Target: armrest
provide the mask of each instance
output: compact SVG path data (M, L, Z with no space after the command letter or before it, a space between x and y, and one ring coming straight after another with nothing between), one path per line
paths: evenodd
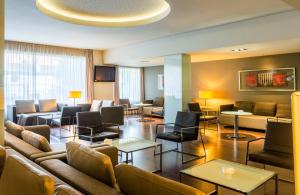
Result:
M220 105L220 112L225 111L233 111L234 107L234 104L228 104L226 105Z
M265 138L256 138L258 139L254 139L247 142L247 146L246 157L246 163L247 163L249 152L250 147L250 143L261 140L265 140Z
M47 125L38 125L36 126L25 126L24 128L29 131L36 133L43 136L50 142L50 127Z
M175 123L166 123L164 124L156 124L156 135L157 133L159 125L160 126L173 125L175 125Z

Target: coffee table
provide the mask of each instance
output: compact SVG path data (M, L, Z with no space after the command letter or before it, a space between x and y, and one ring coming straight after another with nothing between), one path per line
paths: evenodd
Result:
M144 150L151 148L154 148L159 147L160 149L160 165L158 170L152 171L155 172L161 172L162 170L162 144L154 142L153 141L140 138L137 138L131 137L129 138L117 139L112 141L112 146L114 146L122 153L120 154L125 153L126 157L125 163L133 162L133 152ZM131 155L131 160L129 160L129 152Z
M238 123L239 117L240 116L252 115L253 114L249 112L239 111L224 111L222 112L221 113L221 114L232 115L234 115L234 132L233 134L229 134L225 137L230 138L236 139L240 138L244 138L247 137L243 135L239 135L238 131L239 127L239 121Z
M180 181L182 176L182 175L186 175L216 185L216 190L218 194L218 186L226 188L246 195L263 185L268 181L275 178L275 191L276 195L278 194L278 181L277 174L274 172L241 164L220 159L216 159L208 162L204 164L194 166L180 171Z

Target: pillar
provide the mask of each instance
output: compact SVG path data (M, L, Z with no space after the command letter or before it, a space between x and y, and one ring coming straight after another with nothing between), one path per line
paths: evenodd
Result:
M165 122L168 123L175 121L177 111L185 111L187 108L187 104L191 98L191 56L184 54L179 54L177 55L165 56L164 71L164 82L165 114Z
M4 0L0 0L0 145L3 145L4 143Z

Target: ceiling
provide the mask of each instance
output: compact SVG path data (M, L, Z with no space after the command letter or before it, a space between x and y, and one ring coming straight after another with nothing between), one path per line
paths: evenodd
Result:
M98 27L85 26L68 23L54 19L43 14L36 9L35 0L6 0L5 15L5 36L6 40L20 41L79 48L102 49L109 49L143 42L164 37L169 37L176 34L194 30L238 21L285 11L292 10L292 7L280 0L250 0L252 1L230 0L223 1L217 0L167 0L171 7L171 13L164 19L158 22L142 26L118 28Z
M265 42L253 44L238 45L229 47L220 48L188 53L187 54L191 55L191 59L192 63L198 62L213 61L230 59L234 59L250 57L265 56L270 55L283 54L300 52L300 37L299 39L295 39L283 40L271 42ZM152 58L137 60L128 61L127 64L131 66L138 66L143 67L164 65L164 57L155 57L157 58ZM231 50L238 49L242 48L246 48L246 51L234 52Z

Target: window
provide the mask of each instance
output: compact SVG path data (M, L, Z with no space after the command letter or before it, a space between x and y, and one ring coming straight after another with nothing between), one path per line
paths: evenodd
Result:
M44 99L55 99L59 102L67 103L71 103L74 101L68 98L68 92L72 90L78 90L82 91L82 99L76 103L85 101L86 97L86 58L84 52L75 54L67 49L64 52L62 48L56 51L54 47L42 46L37 46L33 44L9 42L7 41L5 51L5 68L4 75L5 104L10 105L15 104L15 100L22 100L31 99L35 100Z
M123 99L129 99L131 103L139 103L141 100L141 69L139 68L123 67L119 67L119 88L120 98Z

